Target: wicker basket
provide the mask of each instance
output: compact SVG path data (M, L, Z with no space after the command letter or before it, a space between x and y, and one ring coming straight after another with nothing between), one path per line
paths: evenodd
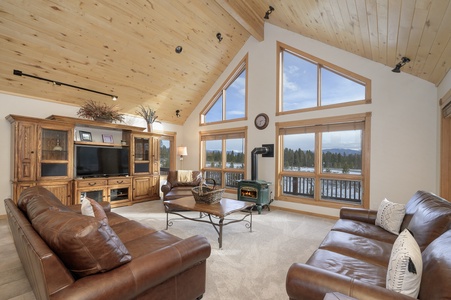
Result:
M197 203L201 203L212 204L220 202L221 199L224 192L224 189L214 189L204 186L202 188L202 195L199 195L199 187L195 187L191 190L195 200Z

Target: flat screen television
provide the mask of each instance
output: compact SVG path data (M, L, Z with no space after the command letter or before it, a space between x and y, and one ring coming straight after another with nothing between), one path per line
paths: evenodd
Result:
M108 147L96 146L77 145L75 148L76 156L75 154L76 174L77 177L91 177L114 176L124 176L129 174L129 148Z

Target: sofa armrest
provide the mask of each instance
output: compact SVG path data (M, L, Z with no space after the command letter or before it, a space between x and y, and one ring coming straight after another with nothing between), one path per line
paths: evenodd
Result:
M201 236L193 236L168 246L134 259L128 263L117 268L104 273L100 273L81 278L71 285L50 296L51 299L133 299L145 291L154 287L170 278L204 262L210 255L211 251L211 247L206 238Z
M316 299L323 299L326 293L333 292L337 292L358 299L376 299L381 300L400 299L414 299L414 298L395 292L379 286L371 285L344 275L332 272L312 266L304 264L295 263L290 268L287 274L286 283L286 289L290 299L301 299L305 300Z
M161 186L161 190L165 196L172 188L172 185L168 180L166 183Z
M377 214L377 210L372 210L357 208L351 208L345 207L340 209L340 219L348 219L352 220L359 221L371 224L375 224Z

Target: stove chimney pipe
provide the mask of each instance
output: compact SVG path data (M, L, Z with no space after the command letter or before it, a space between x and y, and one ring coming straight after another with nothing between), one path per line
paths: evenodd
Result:
M268 152L268 148L266 147L257 147L253 149L251 153L251 180L255 181L256 180L257 180L258 169L257 160L257 154L264 154Z

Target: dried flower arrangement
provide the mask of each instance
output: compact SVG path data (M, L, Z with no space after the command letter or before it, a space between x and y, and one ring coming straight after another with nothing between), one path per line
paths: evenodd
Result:
M106 104L102 103L98 103L92 100L87 100L81 107L77 113L78 116L99 121L105 121L110 122L114 121L121 122L125 119L124 118L123 114L119 113L119 109L116 105L110 106Z
M142 105L140 105L139 108L140 109L136 111L137 114L143 118L148 124L153 124L154 122L158 122L160 121L156 121L158 117L157 115L156 117L156 111L149 107L148 106L146 107Z

